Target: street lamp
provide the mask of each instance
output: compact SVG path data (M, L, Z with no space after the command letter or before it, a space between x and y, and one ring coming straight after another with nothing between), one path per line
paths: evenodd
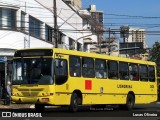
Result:
M77 50L77 46L78 40L80 40L82 38L88 37L94 35L96 35L92 33L92 34L80 37L79 38L75 40L75 47L74 45L75 50Z

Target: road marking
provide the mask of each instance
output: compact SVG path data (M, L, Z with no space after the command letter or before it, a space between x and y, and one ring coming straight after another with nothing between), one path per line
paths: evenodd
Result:
M157 102L157 104L160 104L160 102Z

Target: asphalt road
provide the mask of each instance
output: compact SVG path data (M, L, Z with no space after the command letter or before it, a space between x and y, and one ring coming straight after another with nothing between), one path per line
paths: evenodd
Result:
M11 113L12 119L21 119L27 120L38 119L38 120L42 119L47 120L54 119L58 120L65 119L71 120L70 119L82 120L80 119L87 120L89 119L96 120L102 119L107 120L117 120L115 119L122 120L127 120L130 118L133 120L138 120L136 119L143 120L160 120L160 103L151 103L153 104L145 105L135 105L134 109L131 111L121 110L116 107L118 106L111 107L113 106L108 106L105 108L92 108L89 106L80 106L78 112L74 113L69 112L67 107L56 107L58 108L51 107L47 107L43 113L36 113L36 111L32 108L26 108L4 109L0 109L0 120L11 119L7 117L8 118L1 117L4 112L8 112ZM41 117L43 118L38 118ZM38 117L35 117L36 116Z

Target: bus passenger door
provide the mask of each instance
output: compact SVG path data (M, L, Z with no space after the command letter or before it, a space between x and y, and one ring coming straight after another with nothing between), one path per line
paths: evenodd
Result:
M57 97L56 98L57 104L64 104L65 101L63 100L66 99L68 90L68 82L67 84L68 80L68 60L67 62L68 57L67 55L63 55L57 54L59 55L56 55L54 64L54 68L55 82L55 92Z

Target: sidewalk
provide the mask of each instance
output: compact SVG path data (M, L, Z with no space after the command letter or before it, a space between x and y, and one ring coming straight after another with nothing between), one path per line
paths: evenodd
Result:
M25 108L23 109L28 108L34 108L34 105L30 104L16 104L6 105L0 104L0 109L21 109Z

